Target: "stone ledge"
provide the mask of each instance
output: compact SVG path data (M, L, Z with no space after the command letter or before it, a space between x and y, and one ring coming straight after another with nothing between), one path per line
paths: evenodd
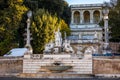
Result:
M46 76L45 73L41 73L33 74L35 73L31 74L27 73L28 74L25 73L23 73L18 76L24 78L24 77L27 78L76 78L87 77L91 77L93 75L91 74L82 74L74 73L76 74L72 73L67 73L69 74L63 73L51 73L53 74L49 73L46 73Z
M95 76L100 77L115 77L113 78L119 77L120 79L120 74L95 74Z

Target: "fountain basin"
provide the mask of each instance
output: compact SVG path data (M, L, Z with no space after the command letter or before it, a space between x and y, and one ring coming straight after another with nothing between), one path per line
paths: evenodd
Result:
M62 72L67 70L73 67L71 66L42 66L40 67L48 70L51 72Z
M47 70L49 70L51 72L55 73L59 73L67 70L72 68L72 66L66 65L64 65L60 63L52 63L54 64L43 66L40 67Z

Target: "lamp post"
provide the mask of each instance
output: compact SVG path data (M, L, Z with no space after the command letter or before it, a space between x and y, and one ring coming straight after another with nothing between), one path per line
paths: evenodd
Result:
M26 22L27 22L27 36L26 43L25 47L29 50L30 53L32 53L32 47L30 43L30 39L31 41L30 36L30 26L31 20L30 20L32 15L32 11L28 11L27 16L28 18Z

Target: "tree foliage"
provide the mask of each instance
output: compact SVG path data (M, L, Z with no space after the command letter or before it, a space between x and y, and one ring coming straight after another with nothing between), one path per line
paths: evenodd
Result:
M30 11L31 9L33 13L37 13L35 12L39 9L44 9L48 11L51 15L57 15L55 16L59 18L60 19L61 18L65 21L61 21L64 22L66 25L66 23L69 24L70 20L70 8L68 6L67 2L63 0L24 0L24 4L29 8L30 8ZM19 41L18 39L19 43L19 47L22 47L26 44L23 44L24 38L22 34L24 33L24 30L26 26L26 23L25 23L27 19L26 16L24 16L19 29L18 28L18 33L17 37L19 37Z
M64 33L64 29L69 35L70 29L69 30L68 25L65 23L69 23L70 19L70 15L69 10L70 10L67 3L63 0L0 0L0 6L1 4L0 11L0 47L0 55L3 55L11 49L15 47L18 47L18 43L20 48L21 47L24 47L24 39L23 35L25 31L26 23L27 18L26 13L28 10L28 8L32 10L34 14L33 15L33 21L31 31L32 29L33 39L32 43L35 53L41 53L43 49L45 44L49 42L49 41L54 39L54 31L57 29L58 25L61 30L62 34ZM43 8L46 10L41 10L41 8Z
M32 32L33 39L32 44L34 52L35 53L42 53L44 48L45 44L51 41L52 40L54 40L54 32L59 28L62 30L69 32L69 29L67 25L64 21L65 20L62 20L58 18L56 18L58 17L54 15L54 16L49 13L50 12L43 10L45 9L41 9L37 10L34 14L32 26L31 30Z
M1 16L0 17L0 55L2 55L6 53L6 52L12 48L17 46L15 38L15 34L17 29L18 29L21 19L22 21L22 16L27 10L28 9L24 6L23 5L23 0L5 0L4 2L4 0L0 2L0 4L4 3L2 6L1 10L0 11L0 15L3 15Z
M56 13L57 17L59 17L65 20L65 21L68 25L70 21L70 7L69 7L67 2L64 0L25 0L24 3L27 7L28 7L33 11L34 11L38 9L43 9L47 10L50 14L55 15Z
M117 0L117 5L112 8L111 7L109 18L110 16L109 23L110 26L112 28L110 29L112 33L111 34L112 38L111 41L118 42L120 41L120 0Z

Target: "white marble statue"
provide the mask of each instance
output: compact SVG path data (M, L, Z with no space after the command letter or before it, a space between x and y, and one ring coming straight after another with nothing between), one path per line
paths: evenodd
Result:
M97 39L98 38L96 30L94 34L94 39Z
M62 38L60 30L58 29L57 33L56 31L55 34L55 46L60 47L62 46Z
M98 52L98 46L93 46L95 47L91 46L89 47L85 50L85 54L89 53L92 54L97 54Z
M45 53L49 53L53 51L52 50L54 47L54 43L52 42L49 43L45 45L45 50L44 51Z
M92 59L92 55L95 51L95 48L94 50L93 46L91 46L87 48L84 53L84 59Z
M55 42L53 42L55 43L51 42L45 45L45 48L44 53L59 53L63 50L65 52L70 53L74 53L74 51L72 47L70 45L70 41L67 41L65 37L65 40L62 44L62 38L60 30L58 29L57 33L56 31L55 34ZM62 50L62 48L63 48L63 49Z
M74 53L74 51L72 47L70 45L70 41L65 40L65 42L63 44L63 51L67 52Z

